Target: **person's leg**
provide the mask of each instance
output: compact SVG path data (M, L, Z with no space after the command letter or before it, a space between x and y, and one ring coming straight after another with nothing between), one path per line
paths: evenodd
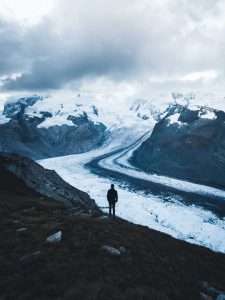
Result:
M112 206L111 208L111 203L109 203L109 217L111 220L111 210Z
M113 217L115 220L115 202L113 205Z

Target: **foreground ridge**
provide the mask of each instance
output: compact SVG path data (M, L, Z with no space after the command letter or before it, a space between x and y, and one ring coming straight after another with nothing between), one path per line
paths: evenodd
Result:
M162 233L118 219L111 221L103 216L94 215L84 211L78 212L69 206L42 195L30 188L21 180L5 169L1 169L2 179L0 193L0 208L1 230L0 240L1 246L0 255L1 259L0 278L0 297L6 299L91 299L110 299L199 299L206 291L204 282L218 291L223 291L225 284L224 274L225 270L225 255L213 252L207 249L180 241ZM59 232L57 242L47 242L49 237ZM9 189L9 181L13 184L15 190Z

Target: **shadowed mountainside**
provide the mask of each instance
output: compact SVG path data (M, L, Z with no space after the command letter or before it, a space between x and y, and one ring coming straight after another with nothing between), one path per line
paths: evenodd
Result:
M36 115L30 115L25 111L37 102L42 100L42 98L35 95L34 97L22 98L16 102L6 104L4 110L4 115L9 121L0 125L0 151L17 153L34 159L39 159L85 152L94 149L101 145L104 140L106 127L100 123L97 124L90 120L85 112L80 115L73 115L73 110L67 119L71 123L70 127L66 124L53 125L46 127L39 127L43 122L52 118L51 112L47 111L42 111ZM59 109L58 115L62 114Z
M147 172L154 172L166 175L198 182L213 186L225 188L224 176L225 174L225 112L216 110L205 107L200 107L188 108L180 105L176 105L169 108L165 116L155 126L151 136L135 151L132 159L132 163Z

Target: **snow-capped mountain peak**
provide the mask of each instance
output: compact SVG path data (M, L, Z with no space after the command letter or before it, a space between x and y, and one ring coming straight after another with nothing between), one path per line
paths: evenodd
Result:
M192 110L197 110L201 107L209 107L221 110L225 110L225 99L223 95L203 94L173 92L171 93L164 93L154 97L134 99L110 99L94 98L89 95L78 94L77 96L57 95L49 96L40 96L22 97L18 99L13 98L9 98L6 103L4 108L0 113L0 120L1 124L6 123L22 109L24 114L29 118L37 117L42 120L38 126L41 128L48 128L54 126L60 126L62 125L73 126L72 117L85 117L96 124L101 123L105 125L108 129L116 127L124 127L135 126L135 124L152 125L164 117L168 111L168 107L179 105L188 107ZM201 114L204 116L205 114L202 110ZM208 112L208 117L210 116Z

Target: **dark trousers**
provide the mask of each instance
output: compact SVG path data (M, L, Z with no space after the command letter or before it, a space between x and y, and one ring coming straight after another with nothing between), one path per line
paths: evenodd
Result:
M112 212L113 214L113 218L115 218L115 203L109 203L109 217L111 220L112 216Z

